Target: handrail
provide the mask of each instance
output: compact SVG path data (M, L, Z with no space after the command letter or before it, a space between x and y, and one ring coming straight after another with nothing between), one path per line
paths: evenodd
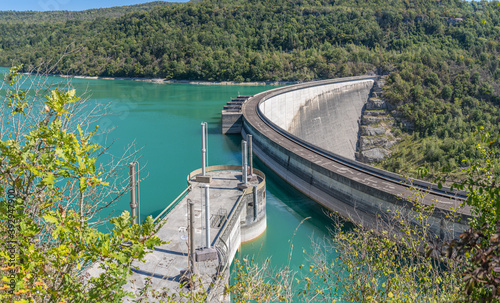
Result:
M223 170L234 170L241 171L243 166L239 165L215 165L213 166L206 167L206 172L218 171ZM258 183L257 188L259 190L265 186L265 174L261 171L255 168L253 168L253 172L263 179L263 181ZM187 184L191 186L191 182L190 180L196 176L201 174L202 173L202 169L200 168L195 170L188 174L187 179Z
M170 209L174 207L182 200L189 190L191 190L192 186L189 184L185 190L172 202L157 216L154 218L153 223L157 222L162 216L167 214L172 210Z
M246 195L253 192L254 188L244 188L242 195L238 199L234 206L232 211L229 215L227 219L225 220L224 225L219 232L219 235L214 246L220 246L221 244L228 248L227 242L223 239L228 231L229 226L234 225L229 223L235 220L233 219L239 217L235 215L241 212L243 203L241 202ZM222 270L218 271L216 276L216 280L212 286L207 290L207 294L208 293L206 302L212 302L213 298L217 293L215 292L211 292L212 289L216 289L219 287L222 280L220 277L220 273L225 273L229 266L230 266L229 262L224 262L224 266Z
M242 203L241 202L246 195L253 192L253 188L248 188L243 190L243 194L242 195L238 197L238 199L233 208L234 212L233 210L228 216L224 223L224 226L220 229L219 234L219 238L218 236L217 241L221 240L225 234L229 225L231 225L227 223L234 219L234 214L237 213Z
M159 215L154 218L153 223L157 222L161 217L167 214L171 211L171 208L175 207L184 197L187 192L192 189L192 185L190 180L197 175L201 174L202 168L195 170L188 174L187 179L188 184L185 190L170 203ZM242 170L241 166L237 165L217 165L213 166L206 167L206 172L216 171L221 170ZM264 180L258 184L257 187L258 190L265 186L265 174L259 170L254 168L254 173L255 173ZM241 197L245 195L245 190L244 193Z
M231 222L235 220L241 212L243 204L242 202L244 197L248 194L253 193L254 187L250 187L243 190L243 193L239 197L218 233L218 235L214 246L223 249L223 246L228 247L224 239L229 231L230 226L232 226ZM214 285L207 290L207 302L211 302L213 298L217 295L217 292L211 292L211 290L218 288L221 282L219 274L226 272L226 271L230 265L229 262L224 262L224 267L217 273ZM242 171L242 165L215 165L213 166L206 167L206 172L225 170L233 170ZM261 171L254 168L253 172L263 180L257 185L257 190L262 189L265 185L265 174ZM191 186L191 179L202 173L202 168L195 170L188 174L187 179L188 186Z

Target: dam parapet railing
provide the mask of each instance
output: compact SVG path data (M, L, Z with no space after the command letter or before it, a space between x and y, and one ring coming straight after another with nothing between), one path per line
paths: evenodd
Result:
M402 188L413 187L428 193L439 202L435 204L435 211L439 217L460 205L463 200L467 198L467 193L463 191L452 190L448 187L439 188L436 184L416 179L408 179L401 175L377 168L334 153L296 136L278 125L263 112L262 105L266 102L272 102L275 97L299 90L339 83L347 83L355 81L366 80L376 81L378 76L360 76L346 78L317 81L273 89L256 95L248 100L243 107L243 135L249 134L253 135L255 143L255 153L267 165L293 186L331 210L339 211L335 204L342 204L343 215L365 208L366 216L376 216L375 211L380 214L381 209L392 204L402 204L393 198L389 198L387 187L399 188L391 194L397 197L396 191L402 192ZM459 210L460 222L456 232L466 227L466 222L470 216L470 210L466 207ZM376 207L368 197L361 198L361 194L375 195L374 200L387 200L382 207L380 202ZM385 188L368 189L371 185L378 182L384 183ZM334 172L333 166L351 173L351 175ZM371 182L364 182L354 175L359 173ZM430 199L426 199L423 204L434 204ZM273 111L281 109L278 105ZM436 218L439 226L440 218ZM409 206L412 204L402 203Z

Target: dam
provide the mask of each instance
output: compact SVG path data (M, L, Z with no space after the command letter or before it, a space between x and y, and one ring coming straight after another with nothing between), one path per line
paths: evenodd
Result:
M455 238L467 228L467 223L470 216L470 208L459 208L466 196L465 192L453 191L448 188L438 188L436 184L414 179L408 180L400 175L370 166L355 160L356 145L358 140L361 114L377 80L378 76L362 76L310 82L274 89L251 96L241 106L240 128L234 128L226 122L225 129L238 130L244 136L251 134L254 139L254 152L257 157L288 183L326 208L353 222L369 227L377 227L386 216L388 211L397 209L412 212L414 202L409 188L417 188L425 194L421 200L423 204L436 206L430 219L431 231L441 238ZM448 221L448 215L457 210L456 219ZM238 122L233 111L231 119ZM223 111L223 125L225 120Z

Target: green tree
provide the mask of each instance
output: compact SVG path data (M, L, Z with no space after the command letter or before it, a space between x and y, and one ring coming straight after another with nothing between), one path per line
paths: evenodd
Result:
M18 67L14 67L8 76L6 94L1 110L3 126L0 143L0 205L0 297L2 302L116 302L131 294L121 290L131 273L130 266L133 260L143 260L147 250L163 242L154 234L158 228L150 217L141 225L131 225L131 218L127 212L109 221L113 227L109 233L100 233L89 219L98 213L102 190L107 185L105 171L96 164L101 147L91 141L98 128L86 134L82 129L82 120L71 132L72 120L79 118L74 114L81 104L74 90L53 89L42 99L38 92L23 90L18 80ZM82 273L91 266L100 273L90 276Z

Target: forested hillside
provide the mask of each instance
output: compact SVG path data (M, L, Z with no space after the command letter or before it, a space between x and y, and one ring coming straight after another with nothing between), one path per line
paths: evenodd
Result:
M36 7L33 11L0 11L0 22L26 23L57 22L64 22L70 20L93 20L99 17L103 17L105 18L122 16L127 13L136 12L144 12L158 6L172 4L169 2L157 1L147 3L127 6L122 6L106 8L83 10L85 11L36 11Z
M359 75L369 72L389 75L384 95L414 127L410 130L398 125L402 143L395 147L393 156L380 165L391 170L410 172L422 164L437 170L447 166L453 169L469 165L464 159L477 156L474 133L476 127L481 126L495 134L499 134L500 116L500 8L497 2L469 2L457 0L335 0L203 0L195 2L155 7L146 12L135 12L112 18L97 18L93 20L68 20L64 22L0 22L0 64L6 66L23 62L26 71L61 59L54 71L59 73L98 76L125 76L218 81L308 80Z

